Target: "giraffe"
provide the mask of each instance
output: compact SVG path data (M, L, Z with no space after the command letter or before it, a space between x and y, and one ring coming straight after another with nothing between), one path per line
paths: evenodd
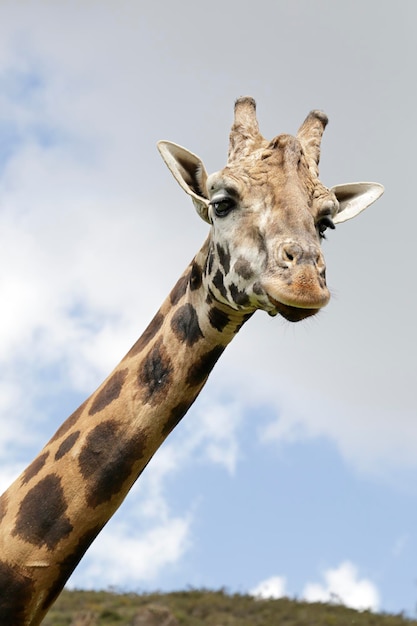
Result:
M0 623L16 626L32 626L39 624L91 543L117 509L157 449L191 406L227 345L257 309L297 322L317 313L329 300L321 242L326 230L358 214L380 196L384 188L376 183L353 183L326 188L318 177L321 138L328 119L322 111L311 111L295 137L284 133L268 141L259 132L254 99L244 96L236 101L226 167L208 177L201 159L184 148L165 140L158 143L160 154L179 185L190 196L200 217L210 225L207 239L139 339L100 387L64 422L35 459L0 498Z

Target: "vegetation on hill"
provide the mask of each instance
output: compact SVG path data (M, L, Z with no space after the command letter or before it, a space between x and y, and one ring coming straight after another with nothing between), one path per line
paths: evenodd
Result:
M142 594L86 591L69 591L65 590L43 622L43 626L353 626L417 626L417 621L408 619L401 615L377 614L368 611L360 612L335 604L309 603L292 600L286 598L274 600L259 600L247 595L229 594L224 591L214 591L194 590L161 594L157 593Z

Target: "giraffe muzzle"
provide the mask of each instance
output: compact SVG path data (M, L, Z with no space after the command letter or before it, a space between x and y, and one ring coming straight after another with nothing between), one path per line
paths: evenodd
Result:
M326 283L325 272L326 268L324 258L320 248L314 245L302 245L294 241L285 241L278 246L275 257L276 264L274 268L270 268L269 274L263 285L270 301L281 315L292 321L297 321L314 314L328 303L330 296Z

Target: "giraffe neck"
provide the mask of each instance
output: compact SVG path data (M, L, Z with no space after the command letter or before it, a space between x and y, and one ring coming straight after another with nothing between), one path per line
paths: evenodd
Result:
M0 623L12 623L16 626L38 624L64 585L88 547L121 503L136 480L164 439L180 420L198 395L216 361L248 316L215 301L204 286L203 271L207 256L206 243L178 282L141 337L112 373L89 399L66 420L38 456L0 499Z

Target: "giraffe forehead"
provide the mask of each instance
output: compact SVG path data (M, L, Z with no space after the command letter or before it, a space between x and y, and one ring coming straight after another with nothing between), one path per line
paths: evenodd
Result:
M268 143L265 141L261 147L235 162L228 163L228 166L237 174L242 169L246 170L247 175L258 177L261 173L270 175L274 171L284 170L288 173L288 168L298 168L300 164L305 162L305 155L303 146L299 139L288 134L282 134L277 136ZM309 175L307 168L301 173Z
M268 158L274 158L280 161L286 161L290 162L300 158L304 154L303 145L299 139L289 134L281 134L272 139L271 141L263 152L262 157L264 160Z
M307 196L313 196L315 187L320 184L319 180L314 178L308 166L303 147L298 139L290 135L280 135L269 143L236 161L232 161L223 169L210 175L207 180L207 188L210 198L215 197L219 192L244 200L256 196L260 198L272 192L278 198L288 193L291 189L301 191Z

